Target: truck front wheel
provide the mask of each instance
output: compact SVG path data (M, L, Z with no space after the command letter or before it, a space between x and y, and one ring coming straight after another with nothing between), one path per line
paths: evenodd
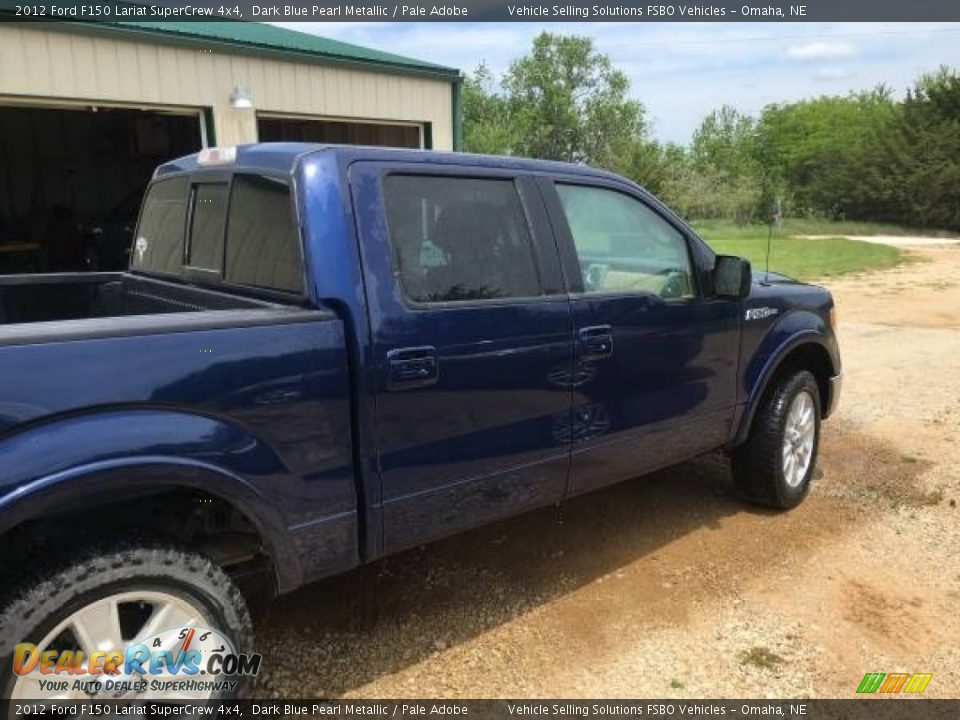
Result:
M820 399L818 386L814 376L808 371L782 374L766 393L756 413L748 440L734 451L732 458L733 479L738 492L750 502L775 508L788 509L798 505L807 494L813 474L818 452L820 431Z
M248 653L252 639L251 618L240 592L224 571L202 555L163 544L146 541L110 546L92 546L68 553L18 584L0 607L0 698L21 699L111 700L120 699L200 699L234 694L217 683L229 678L207 672L206 660L223 645L222 653ZM138 670L122 662L110 672L70 673L68 665L77 663L88 669L94 653L108 659L138 647L147 659ZM42 673L38 663L51 650L48 662L66 661L68 671ZM194 650L190 661L200 666L189 674L182 662L175 671L166 666L165 651L174 664L185 659L187 650ZM177 693L177 687L190 688L183 680L211 681L201 688ZM157 657L162 667L155 674L150 664Z

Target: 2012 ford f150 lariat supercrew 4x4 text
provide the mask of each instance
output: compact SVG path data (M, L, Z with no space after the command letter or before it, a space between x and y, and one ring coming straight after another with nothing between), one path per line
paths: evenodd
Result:
M0 695L21 699L37 694L37 678L10 671L15 645L105 652L147 641L162 647L161 631L190 626L216 629L240 651L251 649L251 621L244 595L281 592L451 533L550 504L713 451L729 453L736 488L748 501L788 509L805 498L814 470L821 423L838 401L840 370L830 293L776 274L752 275L749 262L716 254L679 218L633 182L589 167L518 159L373 148L264 144L207 150L158 167L142 204L128 272L0 277L0 561L4 583L0 605Z

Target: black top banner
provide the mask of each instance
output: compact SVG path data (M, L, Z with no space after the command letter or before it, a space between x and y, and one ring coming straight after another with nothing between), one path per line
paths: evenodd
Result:
M232 20L303 22L383 22L387 21L446 22L735 22L879 22L960 21L960 3L956 0L821 0L769 1L715 0L711 2L650 2L646 0L562 0L558 2L531 0L361 0L161 0L139 3L106 0L53 0L49 2L15 2L0 0L0 19L10 21L79 20L112 22L126 20L173 21Z

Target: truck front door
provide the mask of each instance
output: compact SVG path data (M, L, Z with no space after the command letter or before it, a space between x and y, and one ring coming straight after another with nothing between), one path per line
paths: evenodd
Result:
M574 430L570 487L571 495L623 480L722 446L727 439L734 410L739 342L739 301L709 297L703 258L695 258L693 240L650 200L616 180L575 178L566 181L541 179L571 291L576 361L573 415Z
M568 479L573 348L570 303L563 289L559 260L540 195L531 177L512 171L468 167L356 162L349 171L357 219L376 366L375 422L382 492L385 551L394 551L526 509L553 503L562 497Z

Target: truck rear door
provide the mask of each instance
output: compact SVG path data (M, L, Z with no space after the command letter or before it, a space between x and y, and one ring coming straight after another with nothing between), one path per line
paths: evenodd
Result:
M541 198L532 178L514 170L356 161L350 169L376 365L375 418L382 489L385 551L396 550L527 509L558 501L564 494L569 468L571 390L573 348L570 304L563 288L559 260Z

